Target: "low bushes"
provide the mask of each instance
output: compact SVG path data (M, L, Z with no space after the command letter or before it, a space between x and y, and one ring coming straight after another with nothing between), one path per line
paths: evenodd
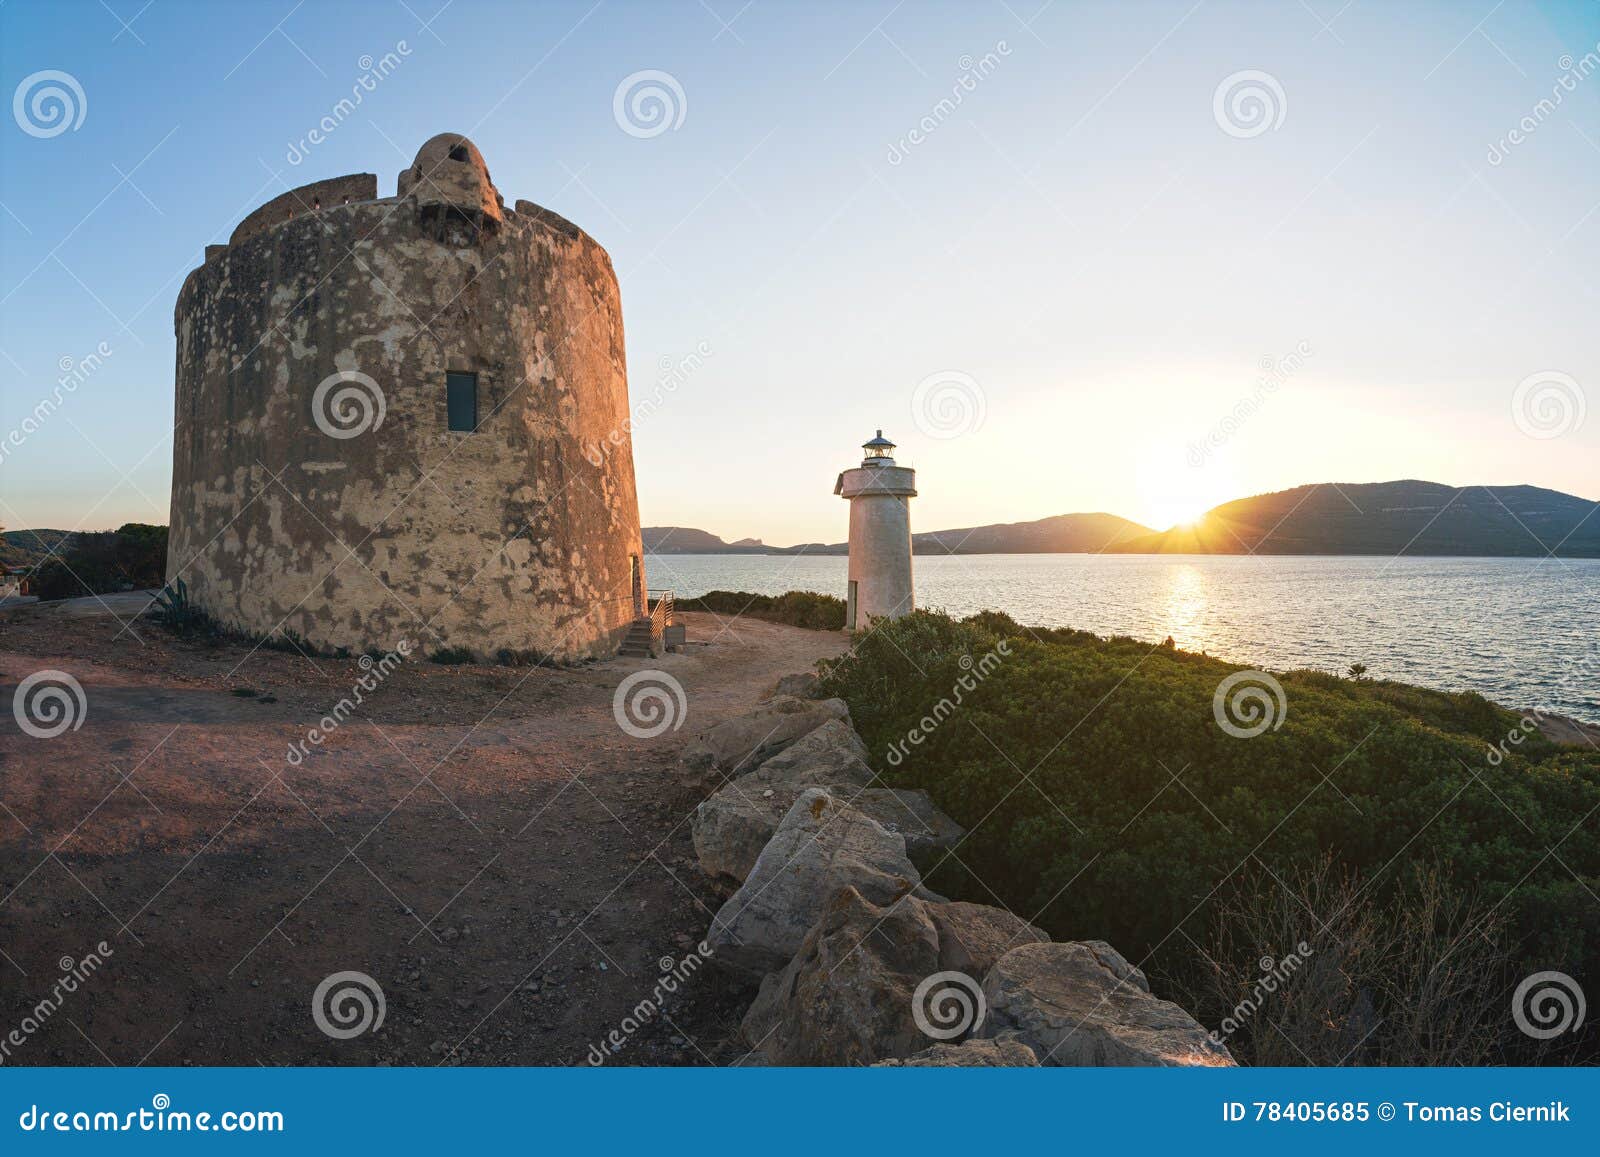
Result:
M1195 946L1213 944L1228 910L1246 908L1318 862L1359 881L1359 904L1393 909L1386 928L1403 927L1394 913L1421 911L1407 893L1416 865L1429 864L1450 906L1495 912L1516 976L1547 969L1594 977L1600 958L1600 825L1584 821L1600 804L1600 756L1530 741L1491 759L1488 752L1517 727L1517 716L1479 697L1304 671L1279 674L1287 705L1280 727L1246 739L1227 734L1213 716L1213 695L1235 666L1168 646L1060 630L1029 632L997 613L958 622L940 614L919 612L873 631L825 671L823 692L844 697L879 769L892 786L923 788L971 834L928 880L936 891L1006 905L1060 939L1107 939L1162 978L1180 1004L1216 992ZM1356 986L1387 1017L1385 989L1364 981ZM1441 933L1417 951L1442 955L1452 940ZM1249 945L1258 957L1288 952L1292 944ZM1510 990L1498 990L1496 1016L1508 1019ZM1304 913L1305 936L1319 931L1317 917ZM985 664L1003 638L1008 654ZM1405 1051L1397 1044L1384 1053L1391 1064Z
M678 610L711 612L726 617L746 616L816 630L842 630L845 623L846 601L836 597L803 591L791 591L779 596L771 596L718 590L695 598L678 598L674 604Z
M41 562L30 576L32 592L43 600L50 600L161 587L165 580L168 531L164 526L129 523L114 531L73 534L55 555Z

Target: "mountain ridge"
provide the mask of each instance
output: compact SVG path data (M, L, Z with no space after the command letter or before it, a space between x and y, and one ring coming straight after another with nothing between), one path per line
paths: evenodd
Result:
M1063 514L1036 520L913 533L913 553L923 554L1032 553L1095 553L1106 549L1113 543L1156 533L1152 528L1104 512ZM644 527L641 532L646 552L663 554L706 553L787 555L800 554L847 554L848 543L807 543L779 548L748 538L729 543L706 531L679 527Z
M1063 514L1035 520L914 533L914 553L1140 553L1320 555L1408 555L1442 557L1600 557L1600 502L1528 484L1451 486L1414 478L1376 483L1313 483L1236 499L1213 507L1193 523L1158 531L1105 512ZM729 544L708 531L652 527L643 529L646 550L654 553L845 554L848 543L809 543L777 548L752 538ZM651 544L659 540L672 544L660 552Z
M1532 485L1454 487L1415 479L1378 483L1315 483L1230 501L1213 508L1194 523L1122 542L1111 549L1118 553L1396 555L1447 557L1600 557L1600 518L1592 518L1600 503Z

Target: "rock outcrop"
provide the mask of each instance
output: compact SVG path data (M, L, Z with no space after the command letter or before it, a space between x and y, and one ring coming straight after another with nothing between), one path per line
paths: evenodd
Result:
M876 778L867 761L868 753L865 745L846 720L831 717L775 754L771 755L746 771L786 772L804 768L820 777L818 782L839 782L840 775L864 787L872 784Z
M1048 935L1004 909L967 902L946 902L929 905L929 911L939 935L939 971L959 971L980 982L999 959L1013 948L1029 943L1048 942Z
M883 906L872 904L855 889L847 886L835 895L785 968L768 976L741 1026L745 1039L766 1063L780 1065L859 1065L913 1053L928 1043L913 1017L913 996L919 984L938 969L937 931L922 902L906 897Z
M780 677L765 698L770 699L781 696L792 696L802 698L817 698L821 678L814 672L799 672Z
M748 876L760 854L800 795L813 788L825 790L834 798L872 819L887 831L902 834L908 856L955 845L965 832L935 807L925 791L864 788L846 772L820 773L805 767L771 772L764 768L731 782L697 807L693 825L694 844L701 866L708 874L743 882Z
M690 767L701 768L710 767L727 774L740 774L754 769L765 760L830 720L849 722L848 708L840 698L818 701L780 696L748 713L720 722L698 737L685 752L684 760Z
M1017 1039L1032 1048L1042 1065L1062 1066L1228 1066L1234 1063L1225 1047L1212 1039L1190 1015L1175 1004L1152 996L1145 975L1103 942L1033 943L1010 950L993 965L982 983L988 1010L980 1037Z
M716 914L707 939L719 964L763 982L740 1027L750 1050L741 1064L1031 1067L1039 1065L1232 1065L1231 1055L1179 1006L1152 996L1145 975L1102 940L1052 944L1044 932L1000 907L943 899L925 888L909 853L953 844L965 833L922 792L880 787L841 700L813 701L780 694L746 715L725 721L701 736L685 761L719 786L695 813L693 838L702 867L712 876L743 882ZM802 682L784 680L777 691L801 691Z
M907 1056L937 1038L952 1042L982 1025L979 986L985 966L1012 946L1046 939L1042 932L1004 910L970 903L928 903L911 895L886 906L872 905L848 887L835 895L785 968L768 976L741 1027L746 1041L765 1063L784 1065L854 1065ZM957 964L979 969L967 974Z
M873 904L885 905L911 893L920 883L920 875L905 854L905 839L820 789L808 789L796 800L757 859L743 885L724 904L714 918L708 939L721 963L758 976L789 963L831 898L847 885Z

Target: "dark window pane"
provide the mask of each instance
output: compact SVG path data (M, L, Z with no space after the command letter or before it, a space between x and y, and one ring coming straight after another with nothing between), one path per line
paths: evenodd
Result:
M472 432L477 428L477 373L447 373L448 428L452 431Z

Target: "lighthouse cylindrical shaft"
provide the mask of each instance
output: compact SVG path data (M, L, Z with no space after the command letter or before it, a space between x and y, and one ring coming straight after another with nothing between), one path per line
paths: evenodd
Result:
M894 465L891 460L880 459L842 473L835 491L850 502L847 615L846 630L866 629L874 619L900 617L914 609L913 571L909 500L916 495L914 470Z

